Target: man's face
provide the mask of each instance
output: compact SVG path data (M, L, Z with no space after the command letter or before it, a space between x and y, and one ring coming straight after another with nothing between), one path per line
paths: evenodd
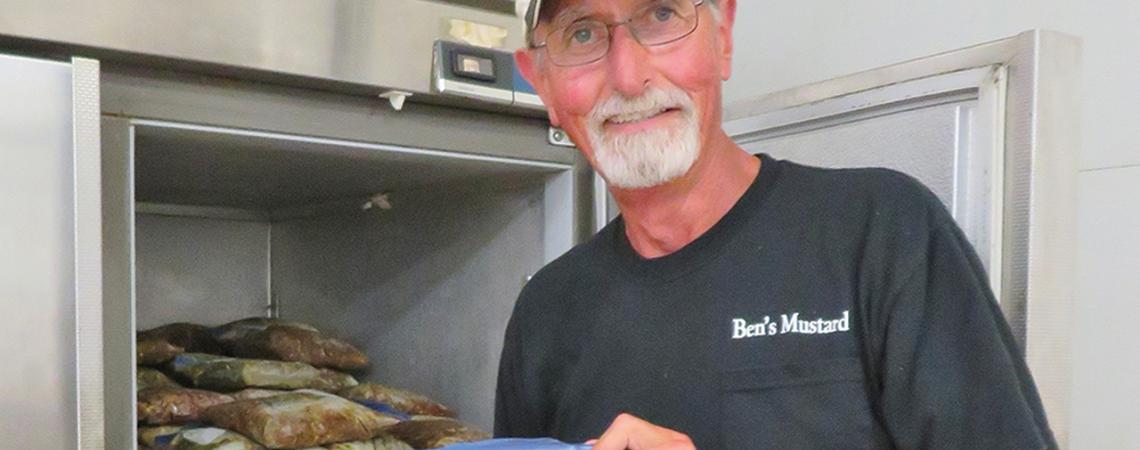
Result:
M622 188L642 188L662 184L685 174L698 159L709 138L719 130L721 122L721 84L730 74L731 52L731 28L735 4L734 0L720 0L721 20L717 20L711 4L707 1L696 9L697 27L691 34L677 41L655 46L642 45L633 35L630 26L611 27L609 50L601 59L584 65L570 66L559 65L552 61L547 48L521 50L515 54L521 71L533 84L547 106L552 123L565 129L592 164L612 185ZM662 0L547 0L548 8L553 8L553 17L540 23L534 33L536 43L542 43L556 33L584 20L594 20L610 24L624 22L641 11L675 3Z

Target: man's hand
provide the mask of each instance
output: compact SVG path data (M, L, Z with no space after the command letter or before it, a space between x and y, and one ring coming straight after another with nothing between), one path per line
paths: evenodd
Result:
M609 428L599 439L586 443L592 444L594 450L695 450L695 446L689 437L676 431L654 425L646 421L629 414L621 414L613 422Z

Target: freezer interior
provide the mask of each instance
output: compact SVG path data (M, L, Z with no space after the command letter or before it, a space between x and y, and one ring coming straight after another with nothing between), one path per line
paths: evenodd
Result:
M179 321L211 326L246 317L275 317L311 324L326 333L350 341L370 357L370 368L355 374L361 382L372 381L422 393L456 410L461 420L491 430L495 379L505 325L524 281L550 259L568 248L570 239L571 168L548 163L308 137L175 124L137 124L133 127L134 233L134 327L137 331Z

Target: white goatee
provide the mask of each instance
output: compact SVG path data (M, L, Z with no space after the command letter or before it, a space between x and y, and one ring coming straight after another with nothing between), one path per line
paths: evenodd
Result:
M673 180L687 173L699 155L699 133L696 108L692 100L685 92L675 88L662 89L650 87L640 97L628 98L617 95L600 102L590 114L587 131L598 169L612 186L625 189L635 189L657 186ZM680 123L629 134L619 133L606 133L605 122L620 123L644 119L674 108L680 113Z

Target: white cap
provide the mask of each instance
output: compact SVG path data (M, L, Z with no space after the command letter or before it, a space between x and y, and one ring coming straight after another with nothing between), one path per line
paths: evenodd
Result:
M531 33L537 25L539 18L539 12L542 2L541 0L516 0L516 15L522 20L524 27L524 34L528 46L532 44L531 39Z

